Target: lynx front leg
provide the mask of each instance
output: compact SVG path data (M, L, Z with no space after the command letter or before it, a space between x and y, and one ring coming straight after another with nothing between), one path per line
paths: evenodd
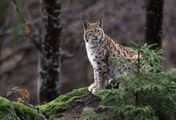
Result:
M94 88L98 87L97 86L97 82L99 78L98 77L98 70L97 72L98 69L94 67L93 69L94 73L94 83L91 84L88 88L89 91L92 92Z
M103 88L105 88L105 82L107 79L107 73L108 73L106 64L102 64L102 65L97 67L94 72L95 78L97 79L94 79L94 83L95 85L92 89L92 94L94 94L99 90Z
M88 87L88 91L92 92L95 87L96 87L96 83L95 82L93 83Z

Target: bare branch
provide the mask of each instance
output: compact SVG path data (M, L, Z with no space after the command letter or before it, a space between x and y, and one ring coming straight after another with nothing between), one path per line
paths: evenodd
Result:
M25 13L23 17L24 26L24 30L26 34L29 38L32 44L41 52L43 52L40 44L38 41L39 40L36 40L34 36L32 30L33 32L33 27L29 21L27 14L27 12L25 11L23 12ZM18 7L16 0L13 0L13 2L16 8L17 13L19 14L21 12L19 8Z
M17 4L16 0L12 0L14 4L15 8L18 14L20 11Z
M38 41L34 38L32 31L32 25L28 22L27 15L24 19L24 28L25 32L28 36L30 39L31 43L33 43L36 48L41 52L42 52L42 50L41 46Z

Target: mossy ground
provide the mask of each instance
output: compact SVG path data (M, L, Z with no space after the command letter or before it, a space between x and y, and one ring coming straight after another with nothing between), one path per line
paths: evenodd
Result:
M87 89L88 88L79 88L81 89L77 89L73 91L72 92L65 95L62 95L57 98L54 100L46 104L39 106L38 107L41 112L45 113L45 115L50 116L56 115L63 112L67 110L73 105L75 101L84 96L88 92Z
M0 98L0 120L19 120L19 118L16 113L14 109L13 104L5 98L1 97Z
M93 106L95 106L93 101L98 99L93 99L91 98L96 98L90 94L87 90L87 88L81 88L79 89L73 90L73 91L65 95L62 95L57 98L54 100L48 103L34 107L30 107L21 103L9 101L8 99L1 97L0 98L0 120L43 120L44 118L59 117L70 117L70 120L75 114L77 117L80 115L76 115L76 114L80 113L84 106L90 106L90 104ZM90 98L92 100L92 104L90 100Z
M5 98L1 97L0 98L0 120L42 120L42 116L38 113L37 109L33 108L31 108L21 103L16 102L12 102Z

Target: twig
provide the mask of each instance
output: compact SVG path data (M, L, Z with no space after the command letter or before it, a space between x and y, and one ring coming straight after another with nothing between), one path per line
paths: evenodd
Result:
M33 28L31 24L30 23L29 21L28 23L28 18L26 14L28 12L23 12L25 13L23 17L24 26L24 30L25 32L29 38L31 42L32 44L33 42L33 44L39 51L43 53L40 43L39 44L38 40L35 39L33 35L33 34L32 30L33 32ZM13 0L13 2L16 8L17 13L19 14L21 12L17 4L16 0Z
M24 17L23 15L24 19L23 17L24 26L24 30L26 34L29 38L29 39L34 46L43 54L43 51L41 45L38 41L39 40L36 40L33 34L33 27L29 21L27 16L27 12L26 11ZM80 41L78 45L74 51L73 53L69 53L68 51L61 50L61 58L64 59L71 59L76 56L80 48L82 41ZM16 0L13 0L13 2L16 8L16 10L18 14L20 13L20 9L18 7ZM40 38L40 35L39 36Z
M137 63L137 71L138 69L137 73L139 76L140 72L140 49L139 40L138 43L137 50L138 48L137 56L138 54Z
M17 12L19 13L20 11L18 7L17 8L17 4L16 0L12 0L15 6Z
M26 33L30 39L31 43L33 43L36 48L42 53L43 52L41 46L37 40L35 39L34 38L32 32L32 27L30 23L28 21L27 23L27 18L24 18L24 29Z

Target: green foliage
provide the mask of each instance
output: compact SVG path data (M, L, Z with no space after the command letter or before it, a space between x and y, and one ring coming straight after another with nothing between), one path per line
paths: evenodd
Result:
M115 113L118 111L114 109L111 108L113 107L110 107L111 111L109 109L109 111L105 111L104 109L106 109L106 107L101 105L100 107L102 110L101 112L94 112L96 111L92 108L88 107L84 108L82 112L82 116L83 120L115 120L113 119L117 120L116 119L119 114L114 114L112 116L111 112L112 111Z
M138 48L137 53L141 55L142 55L142 60L139 60L139 67L140 65L142 69L143 68L141 72L153 72L151 73L156 72L154 73L161 71L162 71L163 68L162 65L163 56L162 58L163 52L164 51L160 50L151 49L151 48L156 45L152 45L154 44L150 45L145 44L140 48ZM148 67L144 67L142 66L147 66L145 65L149 65Z
M82 116L84 119L85 120L96 120L94 119L98 120L102 120L103 119L99 116L98 115L92 108L85 107L87 108L84 108L82 112Z
M127 105L124 107L123 114L124 112L125 119L130 120L157 120L159 119L155 116L155 112L151 106L137 107L133 105Z
M162 57L162 51L151 50L152 45L145 44L144 46L136 51L137 54L142 56L141 58L135 61L127 62L125 58L115 58L115 65L120 65L125 63L129 65L133 66L134 69L129 73L118 74L116 78L119 83L127 86L126 91L121 90L113 88L110 89L100 90L96 95L101 98L101 104L98 109L105 109L102 113L96 113L94 110L94 114L97 118L101 118L104 120L110 120L105 117L103 119L101 114L108 114L108 116L115 116L111 120L175 120L176 118L176 68L169 71L163 71L162 62L163 58ZM94 120L89 117L89 120Z

